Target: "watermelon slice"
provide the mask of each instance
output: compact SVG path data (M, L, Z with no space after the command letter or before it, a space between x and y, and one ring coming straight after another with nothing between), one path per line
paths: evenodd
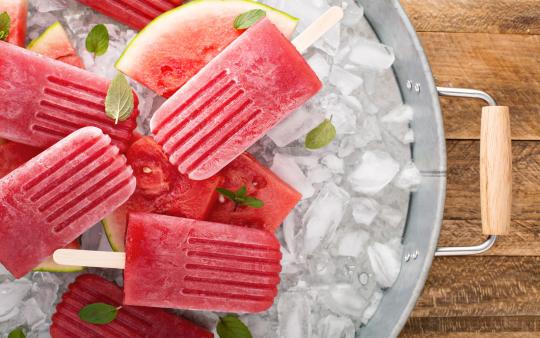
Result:
M150 24L132 40L116 64L117 69L161 95L168 98L242 33L233 27L233 22L237 16L250 10L257 9L265 10L269 19L288 37L292 35L298 23L298 19L277 10L254 1L242 0L196 0L183 5L160 16Z
M7 41L22 47L24 47L25 43L27 25L28 5L28 0L0 0L0 13L7 12L11 19L9 35Z
M231 200L221 197L212 210L208 219L213 222L238 225L268 230L274 232L301 199L301 194L288 185L267 168L261 164L250 154L244 153L225 168L221 173L224 179L221 187L231 191L235 191L246 185L248 195L264 201L264 206L259 209L246 206L235 206Z
M66 32L60 23L61 22L56 22L48 28L37 38L30 43L27 48L32 51L69 64L80 68L84 68L83 62L72 45Z
M66 266L55 263L53 257L51 256L41 263L37 268L33 269L33 271L47 272L79 272L84 270L84 267L76 266ZM66 246L67 249L80 249L80 244L77 239Z
M133 144L126 154L129 163L132 167L137 180L137 189L128 202L103 220L104 228L112 248L116 251L125 251L124 243L128 213L132 211L143 212L151 212L168 215L202 220L207 218L210 209L215 203L217 199L216 188L221 184L222 180L219 176L203 181L191 181L185 175L181 175L175 167L171 165L161 148L151 137L143 137Z

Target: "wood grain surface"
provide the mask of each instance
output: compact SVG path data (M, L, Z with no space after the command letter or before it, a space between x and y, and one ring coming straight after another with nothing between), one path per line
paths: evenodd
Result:
M500 239L492 250L480 256L468 257L436 258L424 291L400 337L483 338L515 338L540 337L540 0L401 0L419 34L433 69L437 85L482 89L493 95L500 105L510 105L513 143L513 181L514 185L511 233ZM439 245L446 246L478 244L485 239L481 232L480 211L479 163L480 110L483 104L477 100L441 99L446 124L448 156L448 190L444 221Z

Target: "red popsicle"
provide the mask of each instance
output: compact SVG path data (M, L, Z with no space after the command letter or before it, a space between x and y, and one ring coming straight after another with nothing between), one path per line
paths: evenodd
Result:
M151 121L151 128L158 143L162 145L172 164L178 167L181 173L188 174L191 179L200 180L213 176L263 136L269 130L319 91L323 85L293 44L267 19L263 19L238 38L173 95L155 114Z
M183 0L98 0L80 0L78 1L94 9L99 12L135 29L139 30L143 28L158 16L167 11L174 8L180 4Z
M118 123L106 116L104 103L110 81L95 74L26 50L22 48L0 41L0 131L0 137L20 143L42 148L50 146L79 128L90 126L98 127L111 137L114 144L123 152L128 148L133 131L136 127L136 120L138 113L136 109L128 120Z
M0 262L18 279L35 267L58 248L64 247L127 200L135 189L135 179L124 157L120 155L117 147L111 145L110 137L103 134L101 130L94 127L87 127L75 132L32 159L0 180Z
M112 337L121 338L212 338L213 334L183 318L160 309L128 306L124 306L122 301L123 293L121 288L97 275L86 274L80 276L69 286L69 290L63 295L62 300L57 306L56 311L52 318L53 322L50 331L52 338L70 338L79 337L108 338ZM96 325L85 322L80 319L78 313L84 306L95 303L104 303L117 307L122 306L115 320L108 324L102 325Z

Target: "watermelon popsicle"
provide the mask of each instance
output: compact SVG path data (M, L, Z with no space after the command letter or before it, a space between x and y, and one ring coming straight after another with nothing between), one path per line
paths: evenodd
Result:
M281 264L280 244L273 234L266 231L235 226L146 213L130 213L126 243L126 254L62 249L55 252L54 259L56 263L111 268L125 268L124 279L124 303L128 305L228 312L252 313L266 310L273 304L280 278Z
M130 167L126 165L126 160L119 152L118 148L111 145L111 139L95 127L86 127L75 132L35 157L0 180L0 262L18 279L34 268L57 249L67 245L127 200L135 189L135 180Z
M173 337L190 338L214 338L213 334L181 317L160 309L128 306L123 306L123 290L115 284L97 275L86 274L80 276L70 285L68 290L63 296L61 302L57 305L55 313L52 318L52 325L50 331L52 338L84 337L103 338L115 337L120 338L169 338ZM111 323L103 325L96 325L82 321L79 317L79 312L84 306L95 303L103 303L117 307L122 306L117 316Z
M128 148L133 132L136 127L137 108L128 120L118 123L106 116L104 103L110 81L95 74L7 43L0 41L0 102L0 138L41 148L46 148L78 129L88 126L94 126L101 129L112 138L112 142L123 152ZM137 106L137 98L134 105Z
M151 128L156 140L163 148L172 164L178 167L179 171L195 180L207 179L217 173L262 137L268 131L318 92L323 85L299 52L304 50L340 20L343 15L342 9L335 6L313 24L292 43L266 18L257 23L238 38L173 95L154 115L151 121Z
M135 29L139 30L143 28L158 16L165 12L174 8L183 2L180 0L98 0L77 0L82 3L94 9L99 12Z

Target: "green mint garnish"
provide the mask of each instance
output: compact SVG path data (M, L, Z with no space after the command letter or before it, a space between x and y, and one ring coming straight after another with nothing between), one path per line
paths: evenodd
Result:
M253 338L251 333L246 325L235 315L227 315L223 317L220 317L219 322L217 326L217 332L220 338Z
M130 117L134 109L134 94L125 76L119 73L111 82L108 90L105 102L105 109L106 115L117 122L119 121L124 121Z
M238 30L244 30L250 27L259 21L266 16L266 12L263 10L259 9L255 9L244 13L238 16L235 20L233 24L234 28Z
M261 208L264 206L264 202L252 196L247 196L247 190L246 186L242 186L241 188L236 191L231 191L227 189L221 188L216 189L220 194L232 201L235 205L235 209L239 206L248 206L254 208Z
M0 15L0 40L5 41L6 41L9 35L10 31L11 19L8 13L3 11Z
M17 328L15 329L9 333L8 338L26 338L26 336L22 328Z
M307 149L314 150L322 148L326 146L332 142L336 136L336 130L330 119L327 119L318 126L308 133L305 142L305 146Z
M102 303L93 303L95 304L90 304L82 308L79 312L79 318L84 321L93 324L103 325L112 322L116 318L121 307L116 307L108 304Z
M86 39L86 48L89 52L94 54L94 57L103 55L107 52L109 45L109 34L106 26L102 24L98 24L92 28L88 35Z

